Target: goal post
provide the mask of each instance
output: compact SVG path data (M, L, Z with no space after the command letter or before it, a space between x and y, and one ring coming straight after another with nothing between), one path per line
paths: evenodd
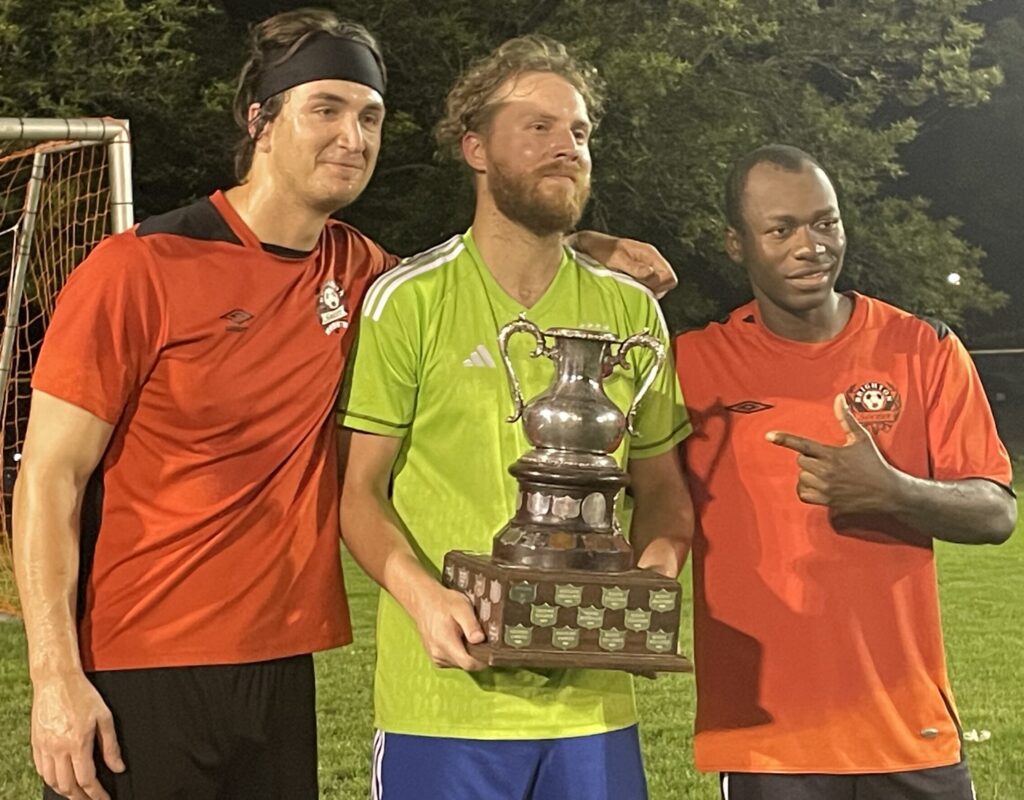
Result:
M4 316L0 349L0 380L3 482L0 505L0 613L17 611L11 554L10 501L27 422L31 372L58 293L70 273L105 235L129 229L133 223L131 148L129 121L110 118L47 119L41 118L0 118L0 289L6 293L1 304Z

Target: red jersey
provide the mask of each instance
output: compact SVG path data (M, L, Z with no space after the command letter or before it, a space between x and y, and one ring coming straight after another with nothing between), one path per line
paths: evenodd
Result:
M846 439L833 411L834 397L842 393L889 463L912 476L942 480L985 478L1010 486L1011 468L974 366L959 340L945 328L863 295L853 294L853 313L842 333L826 343L802 343L777 337L763 326L755 302L739 308L725 321L677 338L677 366L695 433L682 445L697 514L694 548L694 626L698 697L695 744L697 768L711 772L852 773L902 771L947 765L959 761L958 721L945 667L932 541L890 518L860 519L861 528L833 527L826 507L802 503L796 495L798 454L765 441L767 431L783 431L838 446Z
M102 462L101 519L90 554L88 532L83 529L83 561L92 565L83 576L79 635L83 666L88 670L252 662L311 652L348 643L351 633L339 562L338 485L333 407L351 337L347 334L369 280L395 261L361 233L342 223L329 222L314 252L303 258L268 253L220 192L187 207L155 218L103 242L73 274L62 291L33 376L32 387L71 403L116 426Z

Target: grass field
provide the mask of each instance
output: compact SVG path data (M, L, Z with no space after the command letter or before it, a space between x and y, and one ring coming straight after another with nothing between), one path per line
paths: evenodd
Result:
M945 633L951 673L965 730L990 731L989 740L967 745L980 800L1024 800L1024 526L1019 522L1016 536L1005 546L972 548L940 545L938 550ZM363 800L367 795L371 730L372 626L377 591L351 563L345 564L355 626L356 645L317 657L319 702L322 797L332 800ZM697 774L692 767L691 736L694 690L691 676L679 675L638 682L643 739L652 800L712 800L718 796L714 778ZM25 667L23 630L17 620L0 624L0 786L1 800L23 800L39 797L28 746L29 690Z

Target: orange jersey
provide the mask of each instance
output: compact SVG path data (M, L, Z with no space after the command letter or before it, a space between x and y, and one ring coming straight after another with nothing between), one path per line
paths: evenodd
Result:
M945 667L932 541L889 518L861 519L857 529L833 527L826 507L802 503L796 495L798 454L765 441L767 431L783 431L838 446L846 440L832 409L835 396L842 393L887 460L910 475L941 480L987 478L1009 487L1012 470L974 366L962 345L948 329L857 293L851 319L838 337L824 343L804 343L778 338L762 325L755 302L735 310L727 320L677 338L677 368L695 433L682 445L697 513L694 559L694 626L698 697L695 744L696 766L706 771L808 773L890 772L948 765L959 760L958 722Z
M33 387L82 408L116 427L102 461L103 494L98 534L84 520L79 640L86 670L251 662L310 652L347 643L351 636L339 562L338 485L333 407L351 337L347 326L357 313L367 283L394 261L375 244L344 223L329 222L315 252L301 259L268 253L220 193L185 208L149 219L128 232L106 239L75 272L62 292L33 377Z

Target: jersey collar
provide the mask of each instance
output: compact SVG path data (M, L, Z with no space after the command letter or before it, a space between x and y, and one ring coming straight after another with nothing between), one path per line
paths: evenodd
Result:
M506 292L496 280L481 255L476 245L471 226L462 237L467 251L478 271L493 308L512 319L524 312L531 318L539 318L557 299L563 290L562 286L568 279L567 274L571 272L569 251L565 248L562 249L562 257L554 277L542 296L531 307L526 307Z

